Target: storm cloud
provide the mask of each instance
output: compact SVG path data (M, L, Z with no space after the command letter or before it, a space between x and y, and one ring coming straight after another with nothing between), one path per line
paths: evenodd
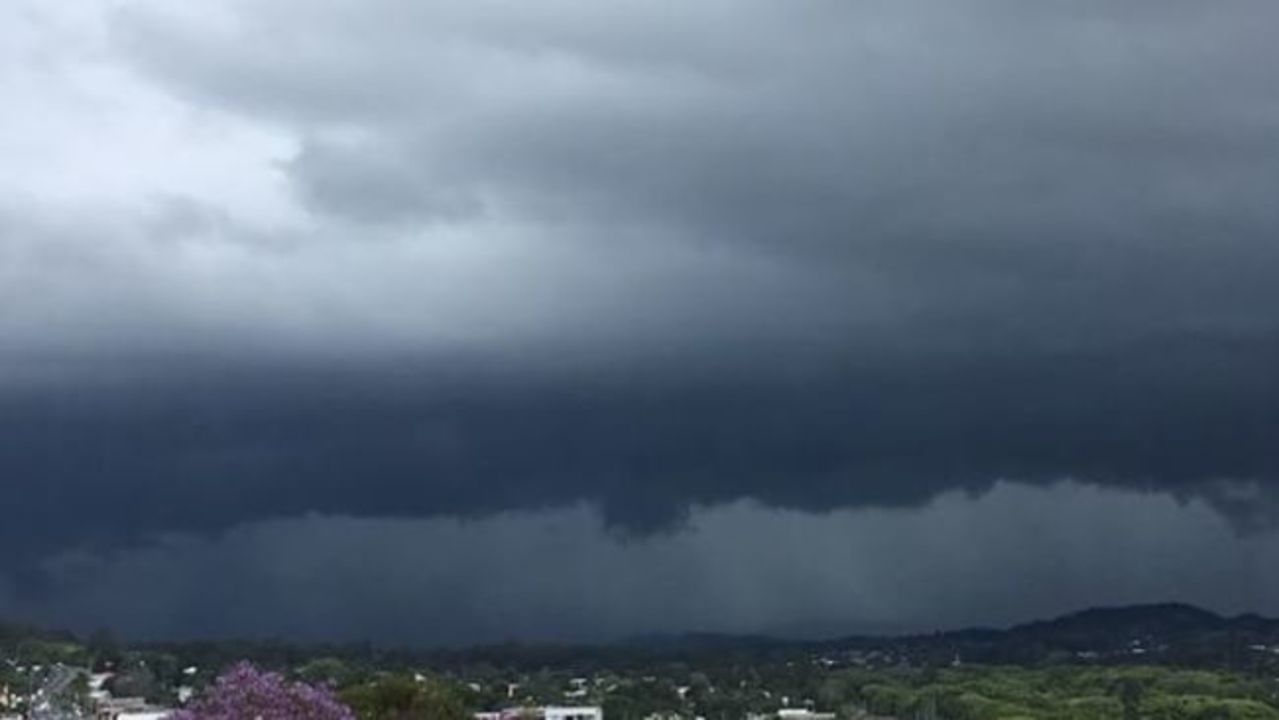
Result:
M70 553L165 553L166 543L233 543L265 526L306 534L325 523L422 524L587 512L617 542L671 543L721 507L842 518L873 508L913 508L1006 484L1097 486L1215 509L1235 532L1268 532L1279 515L1279 282L1279 90L1270 77L1279 57L1267 31L1279 17L1273 3L768 2L460 2L225 0L193 6L134 0L111 4L18 2L0 12L0 369L0 485L16 510L0 528L6 572L43 578L40 592L60 593L49 563ZM586 633L623 631L613 619Z

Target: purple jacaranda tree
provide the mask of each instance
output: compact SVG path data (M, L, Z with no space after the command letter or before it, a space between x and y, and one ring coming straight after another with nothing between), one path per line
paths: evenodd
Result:
M354 720L355 716L351 709L341 703L327 687L288 681L277 673L260 671L248 662L241 662L224 673L197 699L186 708L173 713L170 720Z

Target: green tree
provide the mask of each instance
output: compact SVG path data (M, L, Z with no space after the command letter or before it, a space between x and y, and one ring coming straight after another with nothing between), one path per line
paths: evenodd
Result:
M102 628L91 633L85 645L92 659L93 666L96 670L105 671L118 668L123 660L123 648L118 638L109 630Z
M380 678L348 688L341 695L343 701L353 708L359 718L366 720L468 720L470 715L457 690L443 682L431 678L420 680L406 675L395 675Z
M1123 720L1140 720L1141 714L1140 707L1144 689L1141 682L1136 678L1125 676L1118 680L1115 690L1120 699L1123 713Z
M359 674L357 670L341 659L332 657L321 657L308 662L297 670L298 677L306 682L314 684L326 684L337 687L344 687L356 682Z

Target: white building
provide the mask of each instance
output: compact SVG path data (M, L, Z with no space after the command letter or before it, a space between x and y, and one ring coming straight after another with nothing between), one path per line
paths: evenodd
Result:
M523 707L509 708L494 712L482 712L474 714L475 720L603 720L603 712L600 706L544 706L542 707Z
M548 706L543 709L542 720L603 720L602 708L595 706Z
M784 708L778 710L776 714L777 720L835 720L836 716L834 713L821 712L817 712L804 708Z

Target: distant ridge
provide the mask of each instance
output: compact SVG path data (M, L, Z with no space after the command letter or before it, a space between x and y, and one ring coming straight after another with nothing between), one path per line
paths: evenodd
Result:
M1008 632L1020 633L1033 632L1083 632L1116 629L1134 630L1145 629L1164 631L1198 629L1221 626L1232 621L1220 615L1192 605L1181 603L1162 603L1156 604L1090 608L1047 620L1034 621L1011 627ZM1273 622L1254 615L1253 617L1266 622Z
M1119 606L1096 606L1043 620L1036 620L1005 627L976 626L922 633L848 635L826 640L799 640L767 635L696 632L634 636L621 641L622 645L645 646L723 646L735 643L762 643L784 645L837 645L870 641L917 641L929 638L944 638L1069 635L1103 633L1183 632L1227 629L1231 627L1261 629L1279 627L1279 620L1250 613L1231 618L1185 603L1170 602Z
M1023 623L1004 628L977 627L902 635L858 635L818 641L792 640L765 636L698 633L633 638L621 644L654 653L699 656L730 653L759 657L801 653L834 655L879 650L916 662L941 663L961 658L976 662L1030 664L1052 661L1147 662L1180 662L1202 665L1238 665L1263 648L1279 663L1279 620L1251 614L1228 617L1185 603L1153 604L1088 608L1049 619Z
M230 661L241 657L303 658L313 656L357 657L404 664L415 663L444 667L480 662L513 667L570 666L622 666L659 660L717 662L800 660L837 664L870 662L942 665L957 662L1029 665L1048 663L1167 663L1191 666L1266 669L1279 675L1279 620L1250 613L1229 617L1183 603L1156 604L1090 608L1052 618L1000 628L970 628L904 635L862 635L823 640L799 640L769 636L698 632L647 635L601 644L535 643L510 642L496 645L437 649L387 648L365 643L307 645L267 639L145 643L139 647L169 651L181 655L196 652ZM10 645L23 638L76 641L71 634L0 623L0 645Z

